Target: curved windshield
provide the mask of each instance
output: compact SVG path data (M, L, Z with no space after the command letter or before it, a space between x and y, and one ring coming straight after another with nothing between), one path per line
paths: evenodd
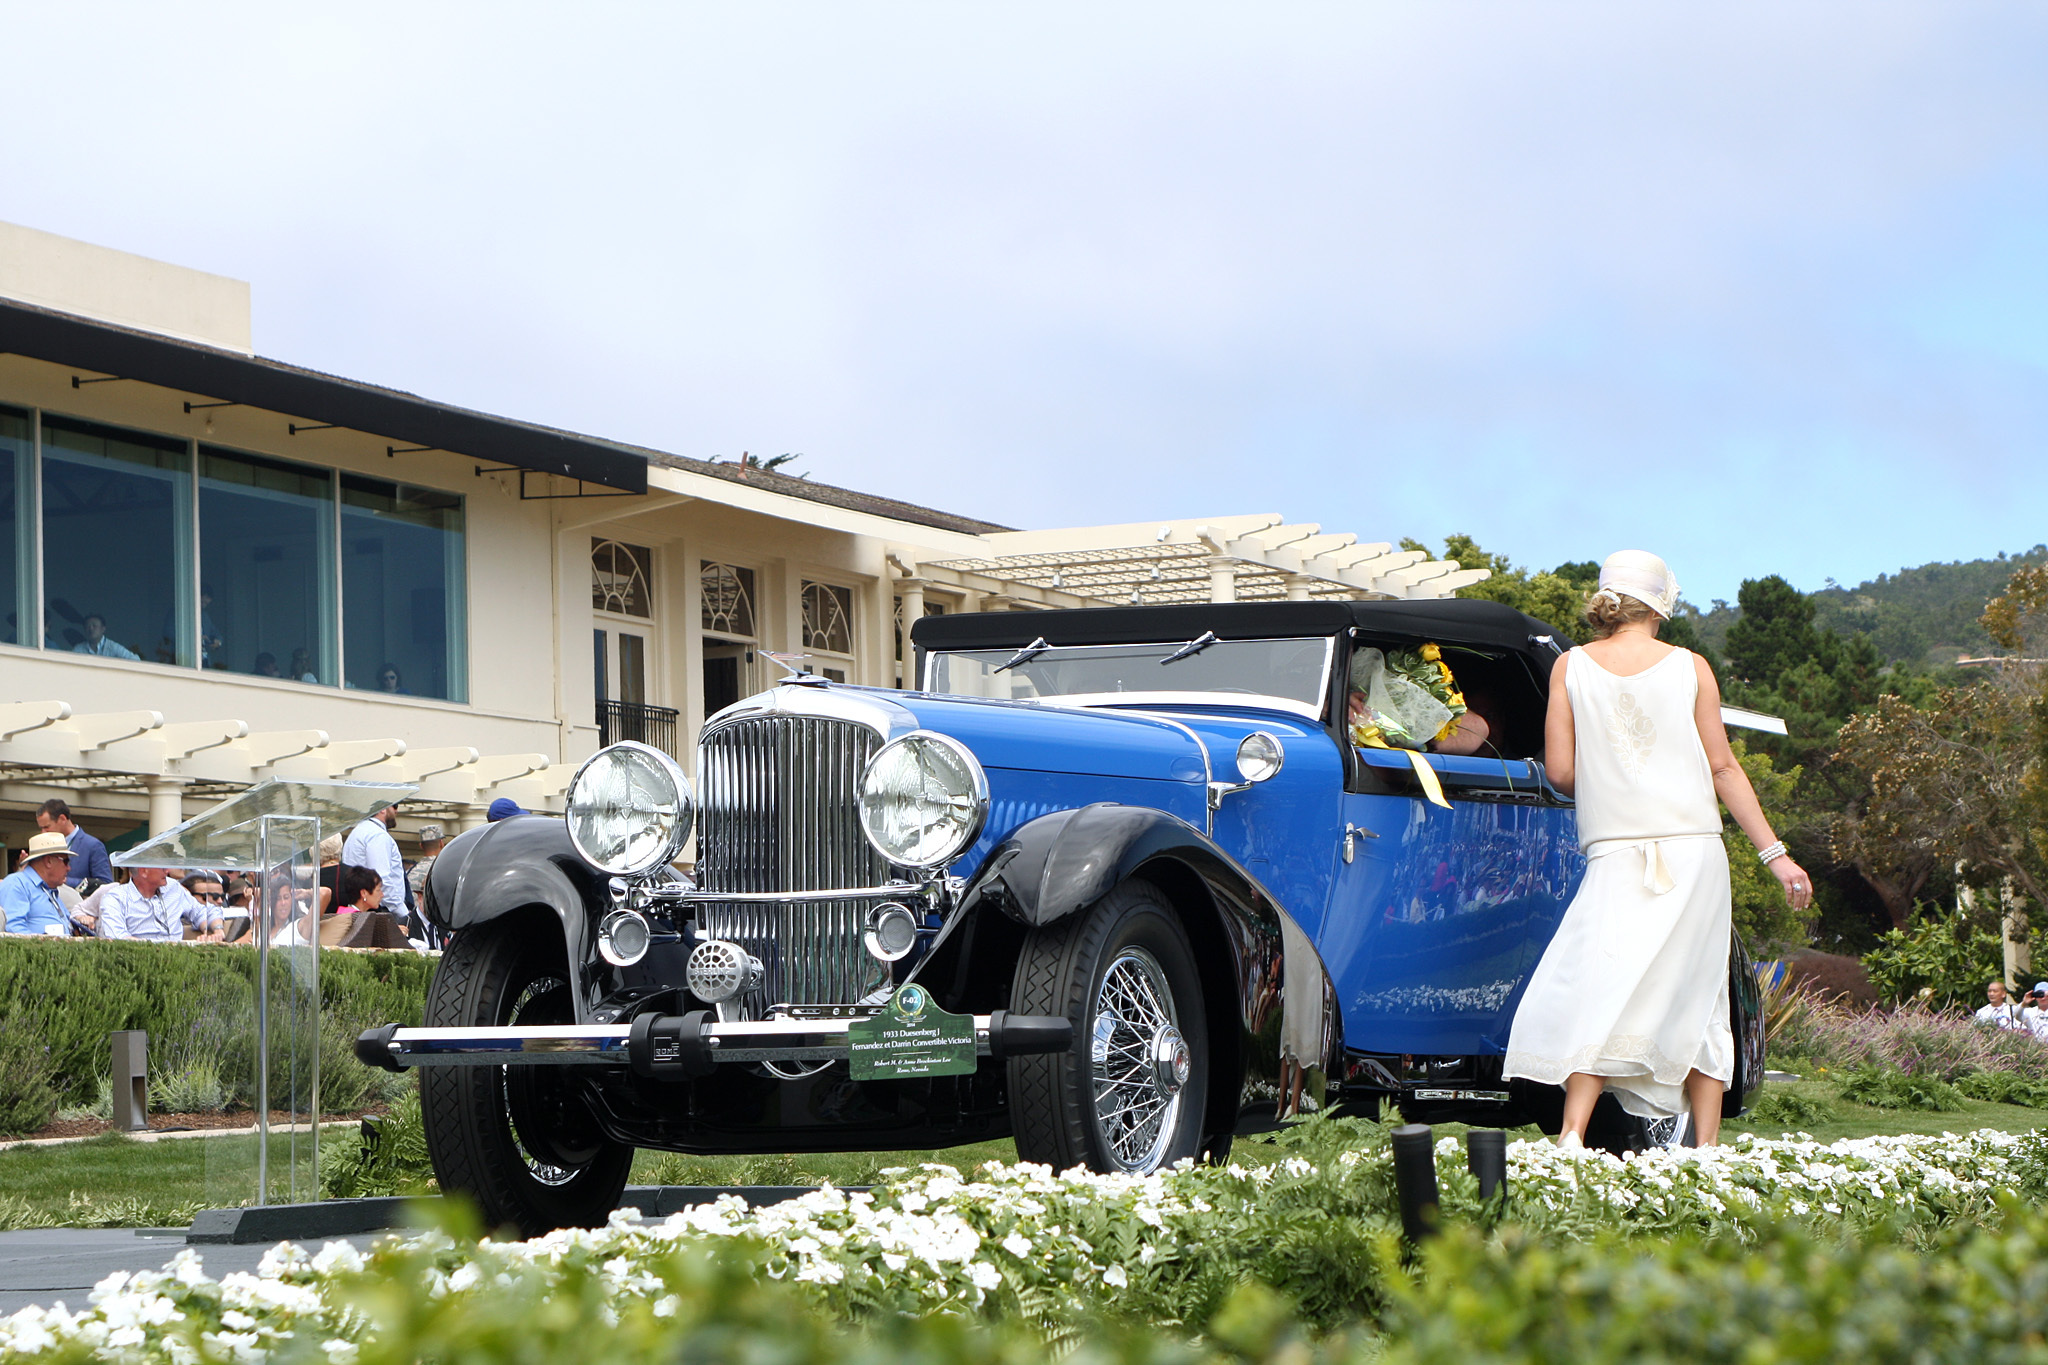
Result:
M1091 703L1199 698L1281 700L1289 710L1312 717L1321 714L1333 642L1329 639L1223 640L1206 637L1192 641L1088 646L1046 646L1041 640L1020 648L935 652L927 659L926 691L1007 700L1064 699Z

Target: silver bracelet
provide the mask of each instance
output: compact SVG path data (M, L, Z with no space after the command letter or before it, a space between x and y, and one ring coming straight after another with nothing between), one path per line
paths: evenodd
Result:
M1788 850L1783 840L1779 840L1764 848L1759 850L1757 855L1761 863L1768 864L1778 858L1788 856Z

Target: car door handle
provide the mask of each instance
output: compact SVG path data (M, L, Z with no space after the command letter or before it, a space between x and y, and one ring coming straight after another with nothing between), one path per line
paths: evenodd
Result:
M1350 865L1354 860L1355 856L1356 840L1364 838L1377 839L1377 833L1363 827L1347 822L1342 847L1342 856L1345 863Z

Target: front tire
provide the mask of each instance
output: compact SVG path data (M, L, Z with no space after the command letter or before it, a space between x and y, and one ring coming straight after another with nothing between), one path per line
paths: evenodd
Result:
M428 1152L443 1192L470 1196L488 1228L512 1227L528 1238L564 1226L596 1227L604 1224L624 1190L635 1149L606 1137L560 1066L423 1068L419 1081ZM437 1028L574 1023L561 938L551 928L525 916L512 916L463 929L446 949L429 991L424 1022Z
M1028 935L1018 960L1008 1008L1016 1014L1064 1016L1073 1022L1076 1044L1068 1053L1011 1058L1008 1064L1009 1109L1019 1157L1063 1170L1079 1164L1100 1172L1148 1173L1201 1154L1211 1055L1199 979L1186 935L1163 893L1148 883L1132 879L1080 912Z

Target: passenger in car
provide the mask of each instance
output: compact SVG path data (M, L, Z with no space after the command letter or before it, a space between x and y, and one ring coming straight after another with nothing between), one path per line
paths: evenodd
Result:
M1348 707L1348 726L1356 743L1373 747L1416 747L1409 732L1399 728L1407 715L1392 705L1377 715L1368 695L1376 682L1396 693L1421 693L1437 705L1434 716L1450 715L1420 746L1427 751L1456 756L1473 756L1487 746L1493 729L1474 702L1477 696L1461 690L1435 642L1428 642L1416 654L1387 657L1375 649L1361 649L1354 657Z

